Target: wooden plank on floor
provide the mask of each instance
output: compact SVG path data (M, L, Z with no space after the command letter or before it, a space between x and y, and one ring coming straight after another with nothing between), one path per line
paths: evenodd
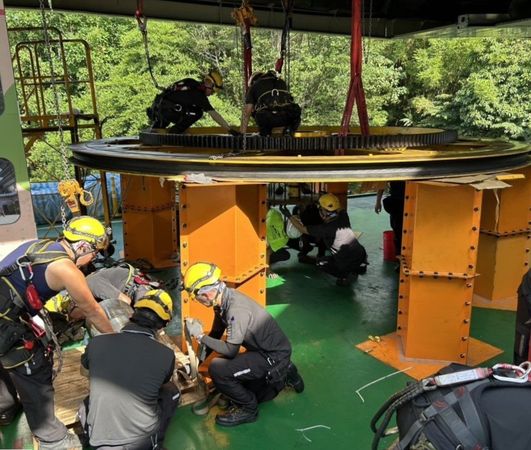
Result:
M54 382L56 416L67 426L72 426L76 421L77 412L80 402L88 395L89 389L89 383L88 379L80 373L81 364L80 359L84 351L84 347L79 347L63 351L63 368L57 377Z

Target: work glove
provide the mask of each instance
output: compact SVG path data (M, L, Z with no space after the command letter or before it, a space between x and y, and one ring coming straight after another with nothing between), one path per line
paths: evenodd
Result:
M228 133L231 135L235 137L242 136L242 133L241 133L237 130L233 128L229 128Z
M203 327L201 321L197 319L193 318L187 318L186 321L186 326L190 335L191 336L197 339L199 335L200 336L204 334L203 331Z

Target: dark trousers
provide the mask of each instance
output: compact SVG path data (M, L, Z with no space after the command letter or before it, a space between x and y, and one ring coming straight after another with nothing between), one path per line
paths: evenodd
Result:
M45 357L43 348L39 348L35 353L34 357L27 364L8 370L9 374L18 394L30 428L35 437L41 441L46 442L54 442L62 440L65 436L67 432L65 425L55 416L54 399L54 390L52 382L52 375L53 363L51 357Z
M284 127L292 132L297 130L301 121L301 110L299 105L293 103L285 106L272 108L264 108L258 111L254 114L254 118L259 129L260 135L265 136L270 135L273 128L280 127Z
M185 131L196 122L202 118L204 112L199 108L179 105L169 101L164 100L158 104L154 103L152 108L148 109L148 115L152 121L152 126L155 128L164 128L173 123L171 130L174 133L182 133Z
M404 203L404 198L400 198L391 196L387 196L389 197L384 198L383 203L384 210L389 214L390 218L390 225L394 233L395 254L400 255L401 253L402 231L403 225Z
M93 449L102 450L149 450L161 447L165 437L166 431L180 401L180 392L173 382L168 382L162 386L159 392L158 404L160 412L159 423L159 427L155 435L147 436L135 442L121 445L92 447ZM80 406L78 412L78 416L82 427L85 431L86 437L90 442L90 436L87 432L89 425L87 422L89 401L89 397L86 397ZM129 420L125 416L124 421ZM98 440L102 439L98 436Z
M315 239L314 237L309 235L303 234L300 239L300 245L299 250L300 248L299 256L305 256L312 251L314 247L318 247L318 252L317 257L323 257L326 251L326 247L324 243L320 240Z
M229 398L237 405L248 411L253 412L257 410L257 404L274 399L283 388L285 383L280 383L270 384L266 382L266 376L270 367L267 361L260 353L254 352L239 353L234 359L221 358L217 358L212 361L209 367L209 373L214 383L217 390Z
M367 254L365 249L357 240L348 246L343 246L338 253L318 259L317 262L317 266L322 270L338 278L346 278L351 274L360 274L365 273L367 262Z
M14 407L17 402L17 394L16 389L7 370L4 369L0 363L0 413L7 411Z

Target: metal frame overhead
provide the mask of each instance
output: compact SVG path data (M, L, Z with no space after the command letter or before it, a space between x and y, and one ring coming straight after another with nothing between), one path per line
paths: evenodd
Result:
M531 2L526 0L365 0L363 5L364 35L380 38L404 37L413 35L460 36L483 35L510 35L514 37L531 36ZM242 4L240 0L144 0L143 9L146 15L150 18L230 25L235 23L230 13ZM351 0L295 0L292 18L292 30L340 34L350 34ZM54 0L53 5L54 10L60 10L133 17L137 6L136 0ZM258 26L264 28L282 28L284 24L284 14L281 1L261 0L250 1L258 19ZM39 8L39 0L5 0L6 7L29 8Z

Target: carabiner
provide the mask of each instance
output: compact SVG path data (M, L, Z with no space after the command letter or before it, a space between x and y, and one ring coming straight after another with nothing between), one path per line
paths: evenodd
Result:
M433 377L429 377L424 379L420 382L422 386L423 391L429 391L437 389L437 386Z
M32 280L34 275L29 261L21 262L21 259L26 257L27 256L23 255L16 260L16 264L18 265L20 273L22 280L26 282ZM24 273L24 268L27 267L28 269L29 277L27 277Z
M528 382L528 377L531 372L531 366L528 362L524 362L519 366L508 364L503 363L494 365L492 368L493 372L493 377L499 381L503 381L515 383L524 383ZM510 371L514 372L514 377L499 375L495 373L497 371Z

